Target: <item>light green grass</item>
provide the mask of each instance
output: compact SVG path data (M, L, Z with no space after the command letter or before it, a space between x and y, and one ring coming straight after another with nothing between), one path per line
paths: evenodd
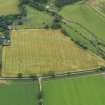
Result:
M19 12L18 7L19 1L17 0L0 0L0 17L2 15L6 15L17 14Z
M73 20L83 25L84 26L95 35L99 38L103 40L105 40L105 18L104 18L93 9L87 5L86 4L76 3L77 4L65 6L60 12L61 15L65 18L71 20Z
M0 105L37 105L37 88L38 88L35 82L34 84L34 81L30 81L32 80L28 81L29 80L25 81L24 80L20 81L22 80L16 81L8 81L0 80Z
M29 28L40 28L46 26L44 25L48 25L51 26L52 20L53 22L53 17L47 14L46 12L40 11L34 8L27 6L26 5L27 15L25 19L26 20L23 25L19 26L15 26L20 29Z
M62 24L62 28L64 29L68 36L74 40L74 42L77 41L88 48L90 50L96 53L97 55L97 51L96 47L93 46L91 42L90 43L91 38L87 32L83 29L78 26L79 25L73 24L68 25Z
M91 76L78 78L70 79L58 79L46 81L42 82L42 84L44 95L44 104L47 105L104 105L105 103L105 98L104 100L105 94L105 75L102 76L104 77L100 76Z

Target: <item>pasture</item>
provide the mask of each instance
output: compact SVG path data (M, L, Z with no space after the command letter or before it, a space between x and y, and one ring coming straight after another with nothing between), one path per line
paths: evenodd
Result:
M38 88L36 84L35 85L34 81L28 80L22 80L10 81L0 80L0 104L3 105L37 105L37 88Z
M19 0L0 0L0 16L5 15L3 16L7 15L16 14L19 12L18 8Z
M44 104L47 105L104 105L105 103L105 75L101 76L90 76L77 78L67 79L69 78L63 79L57 79L53 80L43 81L42 84L44 95Z
M105 34L104 36L105 32L105 18L102 17L101 14L100 14L94 10L94 9L89 6L88 5L88 4L77 2L77 3L63 7L61 11L60 10L60 15L61 15L66 19L74 21L79 23L85 27L91 32L92 32L94 37L94 35L96 36L100 39L104 41L105 41ZM74 26L74 28L78 28L76 27ZM79 28L80 30L82 29L80 28ZM87 36L86 34L85 36ZM88 34L89 36L89 33Z
M105 0L88 0L87 3L91 6L93 7L100 12L101 12L105 13Z
M28 6L26 6L27 16L25 18L24 24L22 25L18 25L15 27L19 29L23 29L27 28L25 29L30 28L28 29L33 28L42 28L46 26L46 25L51 26L52 20L53 22L53 17L45 12L41 11L38 10L32 7Z
M105 61L91 52L87 50L84 50L82 49L73 42L72 42L70 38L65 36L60 30L54 30L48 29L50 30L40 29L26 29L24 30L13 30L11 33L11 46L5 47L3 48L2 63L2 74L4 75L13 76L17 74L18 73L28 74L37 73L46 73L50 71L58 72L73 71L77 71L90 69L97 68L97 67L105 65Z

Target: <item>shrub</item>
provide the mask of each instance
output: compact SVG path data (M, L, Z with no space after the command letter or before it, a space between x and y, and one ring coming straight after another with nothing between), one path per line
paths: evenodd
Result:
M48 74L48 76L50 76L54 78L56 76L55 72L51 71L49 71Z
M65 5L72 4L76 2L80 1L82 0L56 0L55 3L58 8L60 8Z
M100 71L105 71L105 67L103 66L104 67L100 67Z
M43 92L39 92L38 94L38 98L39 100L43 99Z
M18 73L17 76L18 78L22 78L23 77L23 73Z
M35 74L30 74L30 76L28 76L34 80L37 79L37 75Z

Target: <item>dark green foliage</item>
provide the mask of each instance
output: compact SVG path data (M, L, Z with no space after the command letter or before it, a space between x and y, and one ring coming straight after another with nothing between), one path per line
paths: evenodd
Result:
M57 7L61 7L65 5L72 4L76 2L80 1L82 0L56 0L55 3Z
M78 41L73 41L82 48L86 50L87 48L88 50L87 46Z
M57 29L61 28L61 19L63 19L59 16L55 16L55 17L52 24L51 28L53 29Z
M70 35L66 32L68 31L65 31L61 26L61 32L66 36L70 37Z
M27 15L27 11L26 10L25 5L21 4L18 6L20 10L20 16L26 16Z
M48 74L49 77L50 75L53 79L56 75L55 72L51 71L49 71Z
M68 75L66 76L71 76L73 74L70 72L65 73Z
M30 0L19 0L20 4L28 4Z
M23 74L22 73L18 73L17 76L18 78L22 78L23 76Z
M49 1L47 0L31 0L35 3L36 2L40 3L45 4Z
M43 92L39 92L38 95L38 99L40 99L38 100L43 99Z
M20 19L20 16L18 15L9 15L7 16L1 16L0 19L0 32L2 32L7 39L11 39L9 37L9 31L8 27L12 25L17 19Z
M28 76L34 80L35 79L37 79L37 75L35 74L30 74L30 76Z
M105 67L103 66L101 67L96 69L97 72L104 71L105 71Z
M100 68L100 71L105 71L105 67L104 66Z
M18 22L19 26L20 25L23 23L17 20L21 20L23 16L26 16L27 14L25 7L23 4L27 2L29 0L20 0L20 2L18 6L20 10L20 13L15 15L14 15L0 16L0 32L1 32L7 37L5 38L9 38L10 40L9 33L9 28L8 27L12 25L14 22Z

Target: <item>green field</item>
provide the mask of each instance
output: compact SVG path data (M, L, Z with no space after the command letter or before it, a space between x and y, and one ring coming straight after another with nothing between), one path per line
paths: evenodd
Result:
M61 72L70 71L75 71L91 69L96 68L100 66L104 66L105 65L105 61L103 60L99 57L87 50L83 50L62 33L60 30L54 30L48 29L50 30L40 29L28 29L30 30L24 29L26 30L13 30L11 33L11 46L7 46L3 48L2 63L2 71L3 75L9 75L7 76L14 75L15 75L20 72L24 74L37 73L45 73L49 71Z
M34 8L27 6L26 5L27 15L25 18L25 21L23 25L16 26L16 28L20 29L29 28L29 29L34 28L42 28L46 26L46 25L51 26L52 20L53 22L53 17L47 14L46 12L40 11Z
M92 76L84 77L69 79L60 79L50 80L42 82L42 84L44 95L44 104L47 105L105 105L105 98L104 100L105 96L105 74L101 75L103 76Z
M12 81L8 81L0 80L0 105L37 105L37 88L38 88L34 81L29 80L25 81L26 80L20 81L22 80Z
M104 15L103 13L104 17L105 15L104 16L105 12L105 0L88 0L87 3L94 8L99 12L104 13Z
M95 35L100 39L105 41L105 34L104 36L105 32L105 18L104 18L93 9L89 6L86 4L84 4L79 2L71 5L69 5L64 7L60 12L60 13L65 19L72 20L79 23L85 27L91 32ZM76 28L75 26L72 27ZM80 28L79 28L80 30L82 29ZM89 36L89 33L88 34Z
M18 7L19 1L17 0L0 0L0 17L2 15L6 15L17 14L19 12Z

